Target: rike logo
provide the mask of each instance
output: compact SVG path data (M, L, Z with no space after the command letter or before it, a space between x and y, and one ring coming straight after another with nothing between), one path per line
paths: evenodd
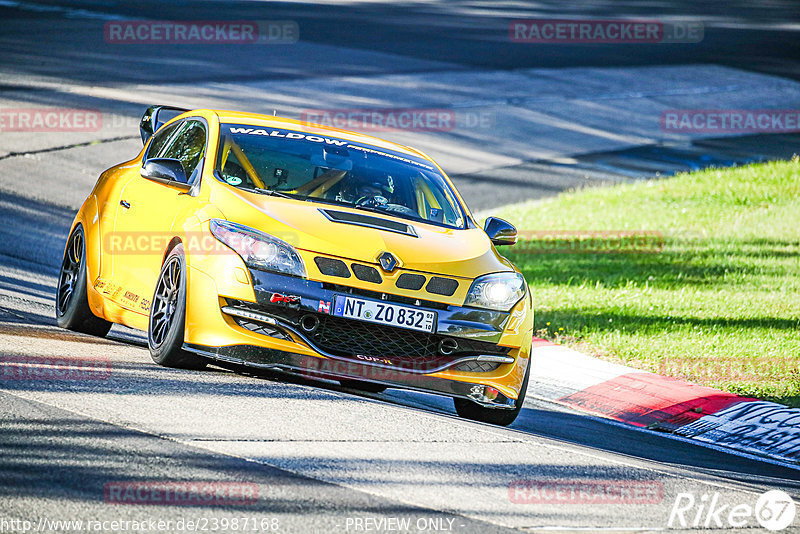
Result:
M705 493L698 498L692 493L684 492L677 495L668 519L668 528L740 528L753 526L750 521L753 517L761 527L771 531L783 530L793 523L796 513L796 505L788 494L780 490L771 490L760 495L754 506L747 503L723 503L720 495L717 491L710 495Z

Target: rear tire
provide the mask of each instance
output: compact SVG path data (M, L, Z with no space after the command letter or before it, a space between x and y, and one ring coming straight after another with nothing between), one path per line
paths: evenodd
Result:
M379 384L358 380L349 380L339 380L340 384L344 387L371 393L380 393L386 390L387 386Z
M113 324L93 314L88 302L87 287L85 236L81 225L77 225L68 239L62 263L56 294L55 313L58 326L70 330L100 337L105 336Z
M177 244L168 255L162 267L156 286L150 311L148 331L148 345L153 362L166 367L188 369L203 369L208 362L199 356L183 350L185 323L186 301L186 263L182 244Z
M516 406L513 410L490 408L485 407L467 399L459 398L454 398L454 406L456 411L459 416L464 418L496 425L503 426L507 426L514 422L521 411L527 391L531 367L531 362L529 361L521 388L519 396L516 402Z

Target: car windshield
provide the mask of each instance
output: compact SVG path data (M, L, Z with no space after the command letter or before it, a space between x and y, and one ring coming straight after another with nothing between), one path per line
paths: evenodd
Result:
M385 149L330 137L289 130L244 125L222 124L217 165L219 178L231 186L304 200L348 206L449 227L464 228L464 215L451 189L436 167L423 159Z

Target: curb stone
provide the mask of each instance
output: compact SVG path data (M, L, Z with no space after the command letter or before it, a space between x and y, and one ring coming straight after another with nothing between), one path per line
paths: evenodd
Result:
M533 353L530 388L540 397L556 403L635 426L670 433L703 443L773 459L795 466L800 465L800 409L740 396L719 390L601 360L536 337L533 343Z

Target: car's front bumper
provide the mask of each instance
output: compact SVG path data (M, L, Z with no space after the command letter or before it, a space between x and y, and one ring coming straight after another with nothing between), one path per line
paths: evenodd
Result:
M489 390L492 386L452 380L435 376L410 373L398 370L392 370L358 362L308 356L252 345L236 345L221 347L205 347L186 343L183 349L214 360L257 368L285 372L311 379L360 380L396 388L406 389L470 399L480 404L494 408L509 409L515 408L515 399L508 398L503 393Z
M221 361L294 373L311 378L352 379L470 399L481 404L498 408L514 408L529 360L532 319L528 296L508 314L423 301L409 302L409 298L374 293L366 290L253 270L247 271L247 290L223 283L217 288L216 276L191 268L187 301L186 350ZM336 296L345 294L435 310L438 316L435 333L427 334L331 316L330 312ZM446 355L436 350L442 339L455 340L458 350ZM319 320L318 328L310 332L303 321L312 322ZM218 275L231 278L228 271ZM407 345L409 357L402 349Z

